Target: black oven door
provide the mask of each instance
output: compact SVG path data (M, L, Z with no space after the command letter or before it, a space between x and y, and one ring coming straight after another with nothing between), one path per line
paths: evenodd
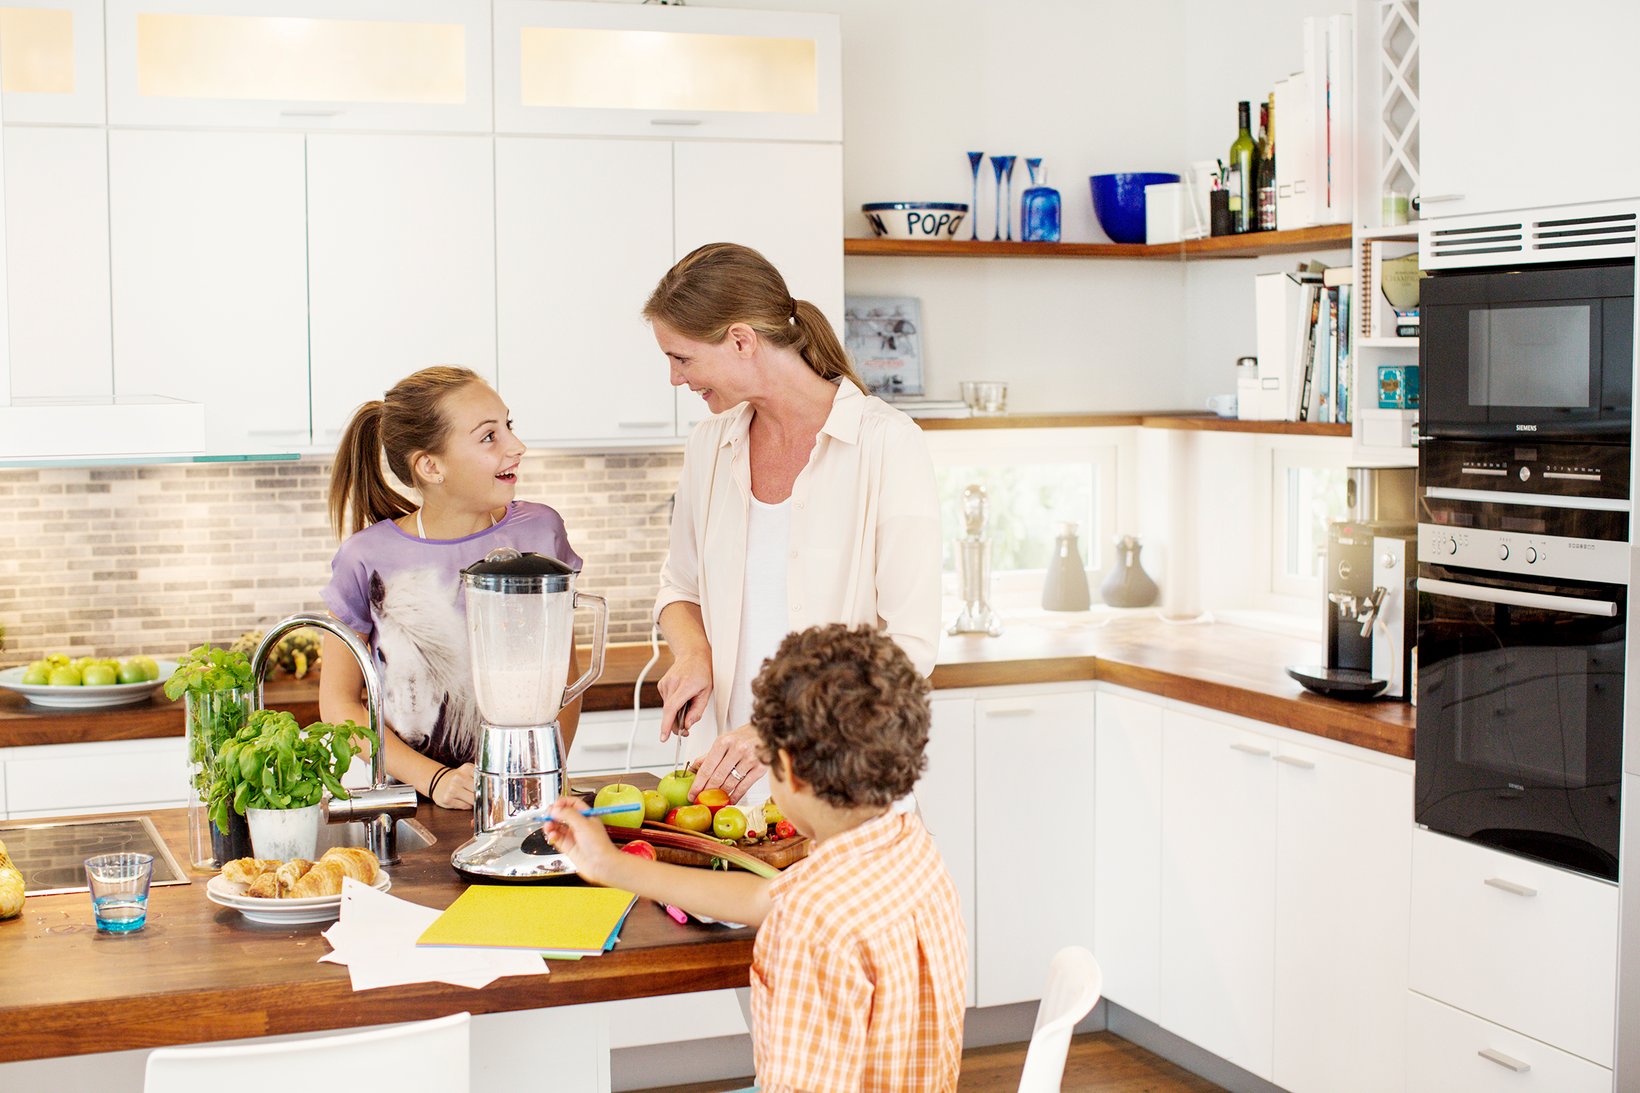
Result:
M1416 820L1427 828L1614 881L1617 876L1626 611L1623 586L1563 581L1541 582L1425 563L1418 584L1417 728L1415 738Z
M1421 293L1420 385L1422 389L1421 430L1429 436L1502 439L1573 438L1628 434L1630 427L1634 268L1631 262L1570 268L1545 268L1508 272L1442 274L1424 281Z

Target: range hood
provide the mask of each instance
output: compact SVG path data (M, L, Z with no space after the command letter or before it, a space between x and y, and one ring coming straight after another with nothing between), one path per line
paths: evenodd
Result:
M12 461L190 457L205 451L204 404L158 396L127 395L92 397L30 397L0 398L0 460Z

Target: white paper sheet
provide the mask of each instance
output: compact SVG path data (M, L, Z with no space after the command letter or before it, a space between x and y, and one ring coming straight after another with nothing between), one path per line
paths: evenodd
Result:
M359 991L394 985L436 981L478 989L503 976L547 974L547 965L540 955L526 951L471 948L418 948L415 941L442 912L384 894L349 878L344 880L340 920L323 933L333 950L320 958L349 968L353 989Z

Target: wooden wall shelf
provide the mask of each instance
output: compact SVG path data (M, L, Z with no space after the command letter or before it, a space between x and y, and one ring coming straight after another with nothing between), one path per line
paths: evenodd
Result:
M965 418L928 418L914 419L924 431L1055 428L1139 427L1202 431L1346 437L1351 435L1351 424L1245 420L1182 412L1132 412L1128 413L1061 413L988 415Z
M844 238L844 256L951 257L1111 258L1132 259L1248 258L1266 255L1350 248L1353 228L1348 223L1291 230L1205 238L1169 244L1054 243L953 240L901 240L877 238Z

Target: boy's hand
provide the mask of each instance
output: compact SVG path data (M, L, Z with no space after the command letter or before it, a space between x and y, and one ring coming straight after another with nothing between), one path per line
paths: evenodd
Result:
M574 863L580 876L594 883L606 884L611 866L619 863L620 853L612 843L601 821L580 815L585 803L578 798L562 797L553 804L545 831L550 842L569 856Z

